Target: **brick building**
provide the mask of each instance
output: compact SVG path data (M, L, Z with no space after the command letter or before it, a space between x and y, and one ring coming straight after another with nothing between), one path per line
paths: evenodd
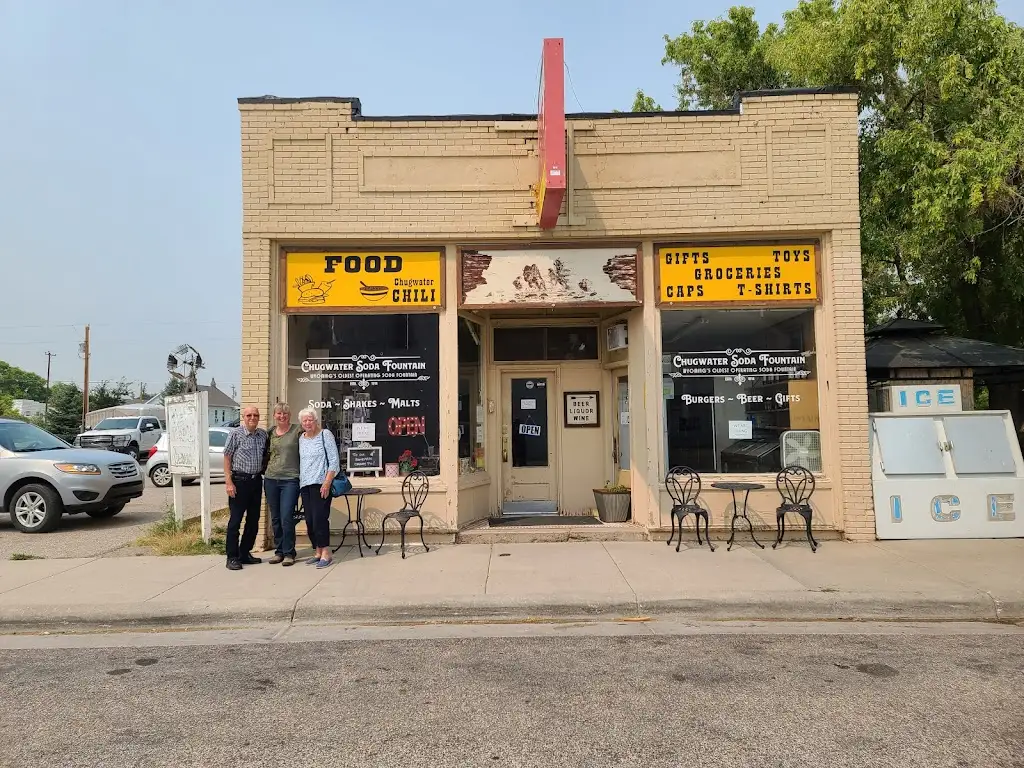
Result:
M382 469L352 478L385 491L367 504L368 526L400 505L397 466L404 452L432 477L425 515L429 531L450 534L501 514L591 514L595 488L620 482L631 487L632 526L667 532L670 520L664 477L669 467L688 464L701 472L714 528L728 527L730 495L709 487L714 480L754 479L767 487L750 495L751 517L774 526L775 472L794 457L817 470L816 527L855 539L874 538L868 451L858 193L858 106L854 92L827 89L744 93L725 111L565 115L565 190L554 221L538 224L538 120L536 115L365 116L356 98L240 98L244 203L243 404L316 406L343 448L375 447L353 459Z

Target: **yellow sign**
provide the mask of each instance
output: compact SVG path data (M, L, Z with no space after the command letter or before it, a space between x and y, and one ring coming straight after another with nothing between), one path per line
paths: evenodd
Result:
M818 299L817 254L815 244L793 245L756 245L689 247L663 247L658 249L660 285L660 302L664 304L715 303L745 303L811 301Z
M291 252L286 254L286 308L293 309L409 309L441 307L443 303L441 251L393 251L367 250L338 252Z

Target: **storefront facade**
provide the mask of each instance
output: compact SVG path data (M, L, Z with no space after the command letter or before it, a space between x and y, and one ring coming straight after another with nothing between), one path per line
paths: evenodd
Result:
M401 471L413 464L430 474L431 491L424 513L429 531L447 535L505 512L588 514L594 507L593 489L617 482L631 487L632 524L649 531L668 530L670 507L663 480L670 466L687 465L701 472L713 527L725 527L730 496L709 487L716 479L756 479L769 487L749 497L752 515L774 525L774 474L795 456L817 471L816 527L858 540L874 538L868 453L859 234L856 94L840 91L745 93L734 110L698 113L567 115L565 189L556 221L538 222L538 124L532 116L366 117L356 99L241 99L244 212L243 405L316 407L338 439L356 483L383 489L367 506L368 527L400 505Z

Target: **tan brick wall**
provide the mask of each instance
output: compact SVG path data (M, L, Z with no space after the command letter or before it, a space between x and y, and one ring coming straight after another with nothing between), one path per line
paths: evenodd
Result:
M859 238L857 100L855 94L763 95L744 99L741 114L591 117L569 118L573 152L563 222L551 233L536 228L531 187L537 175L535 124L478 119L402 120L355 118L346 102L240 103L243 171L244 255L243 401L267 405L273 397L268 348L275 318L272 258L279 243L319 242L381 244L420 240L440 244L616 238L649 242L686 239L821 236L823 243L823 314L827 338L817 340L825 360L822 413L836 414L829 432L832 473L842 511L836 522L852 538L874 537L867 444L867 414Z

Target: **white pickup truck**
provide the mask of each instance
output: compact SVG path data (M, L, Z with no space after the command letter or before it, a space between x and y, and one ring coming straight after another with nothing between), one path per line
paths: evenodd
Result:
M148 456L151 448L155 446L165 427L156 417L106 417L94 427L75 437L75 445L81 447L116 451L130 456L137 461L142 456Z

